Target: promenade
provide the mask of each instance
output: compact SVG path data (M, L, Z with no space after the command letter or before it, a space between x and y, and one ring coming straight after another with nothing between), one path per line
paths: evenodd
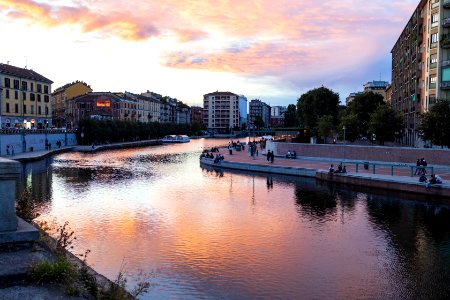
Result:
M273 163L267 161L266 151L259 150L259 155L254 157L249 157L246 147L244 151L233 151L231 156L227 148L220 148L220 154L224 156L224 160L219 164L215 164L212 159L202 159L200 164L208 166L249 171L277 174L312 177L322 180L362 186L407 192L440 196L450 198L450 165L435 165L429 164L427 170L429 179L431 167L434 173L439 175L443 180L443 184L436 184L426 188L425 183L420 183L417 175L411 177L411 170L415 171L415 164L410 164L386 162L370 162L366 169L364 166L365 161L349 161L338 159L310 157L302 157L298 155L296 159L289 159L279 156L275 158ZM332 163L336 169L341 161L346 166L347 174L329 174L328 170Z

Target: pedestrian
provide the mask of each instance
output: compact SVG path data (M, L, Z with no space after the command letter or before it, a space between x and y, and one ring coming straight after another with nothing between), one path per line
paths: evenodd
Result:
M422 163L420 159L418 157L416 164L416 170L414 174L415 175L420 175L421 167Z
M12 144L11 147L11 155L14 156L14 148Z
M270 161L270 150L268 150L267 153L267 161Z
M274 161L274 155L273 151L271 151L271 155L270 160L272 164Z
M258 157L259 156L259 152L257 148L256 150L256 156Z
M9 144L7 145L6 146L6 153L8 157L10 153L10 148Z

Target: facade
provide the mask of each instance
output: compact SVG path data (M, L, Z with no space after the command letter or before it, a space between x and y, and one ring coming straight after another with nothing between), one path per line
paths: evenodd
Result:
M366 83L364 86L364 92L371 92L378 94L382 95L384 100L386 99L386 89L389 85L389 83L385 81L373 81Z
M423 146L423 142L420 138L417 131L420 120L420 113L426 112L438 99L450 99L450 0L421 0L409 20L392 50L392 107L402 112L405 117L403 144L419 147Z
M202 125L203 125L203 108L198 106L192 106L191 109L191 123L196 123Z
M242 129L245 123L245 126L248 126L248 111L247 106L248 108L248 102L247 98L243 95L240 95L239 98L239 127Z
M207 127L209 131L216 133L227 133L233 128L240 126L239 99L239 95L229 92L216 92L205 94L203 98L203 122Z
M287 112L287 107L283 106L272 106L271 109L271 114L270 123L271 127L280 127L284 126L284 117L286 110Z
M261 117L265 127L269 127L270 123L271 109L269 105L265 103L258 99L255 99L250 101L249 108L249 113L250 111L249 118L249 128L253 129L256 128L254 121L257 116Z
M73 116L69 112L69 102L76 97L88 93L93 92L90 86L84 82L80 81L75 81L56 89L52 94L52 116L53 126L59 128L73 128Z
M70 102L69 110L74 119L74 125L78 124L79 120L83 118L89 118L101 120L124 119L131 119L132 112L136 111L137 101L125 100L121 99L118 95L108 92L93 92L76 97Z
M386 89L385 94L386 92L385 102L390 105L391 105L392 99L392 86L389 84Z
M30 69L16 67L8 64L0 64L0 128L4 129L12 128L37 129L52 128L51 84L54 82Z
M146 98L148 102L144 103L144 117L147 116L148 122L159 122L161 117L161 110L162 104L161 102L162 96L159 94L148 91L146 92L141 94L141 96L147 97Z

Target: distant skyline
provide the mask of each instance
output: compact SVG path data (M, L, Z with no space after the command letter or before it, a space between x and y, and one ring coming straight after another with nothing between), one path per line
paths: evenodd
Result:
M249 100L257 98L271 105L286 105L295 103L299 96L309 90L323 85L340 94L342 104L350 92L362 91L364 83L375 80L391 81L391 49L420 0L321 0L264 0L243 1L225 0L153 0L149 1L121 0L0 0L0 24L2 39L0 50L0 62L31 69L54 81L53 89L77 80L84 81L97 91L142 93L148 90L176 98L190 105L202 105L202 95L216 91L228 91L246 96Z

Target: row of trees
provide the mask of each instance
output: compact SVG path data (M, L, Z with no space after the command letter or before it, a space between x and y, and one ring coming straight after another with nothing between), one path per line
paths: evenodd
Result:
M87 144L98 143L110 143L128 141L143 140L159 138L171 134L178 134L197 135L202 129L199 123L193 123L192 125L178 124L170 124L155 122L145 123L117 120L95 120L87 118L80 120L78 127L77 138L79 143Z
M297 105L289 105L285 114L285 127L292 127L298 126L310 129L311 134L324 140L328 137L338 134L342 137L344 125L347 140L353 141L359 138L366 138L377 142L382 145L387 141L392 141L401 137L404 126L404 118L402 113L393 109L390 105L386 104L382 96L372 92L362 93L356 96L347 107L339 105L339 95L326 87L321 87L309 91L301 96L297 101ZM450 147L450 100L438 100L429 111L421 115L419 132L424 140L428 140L437 145Z

